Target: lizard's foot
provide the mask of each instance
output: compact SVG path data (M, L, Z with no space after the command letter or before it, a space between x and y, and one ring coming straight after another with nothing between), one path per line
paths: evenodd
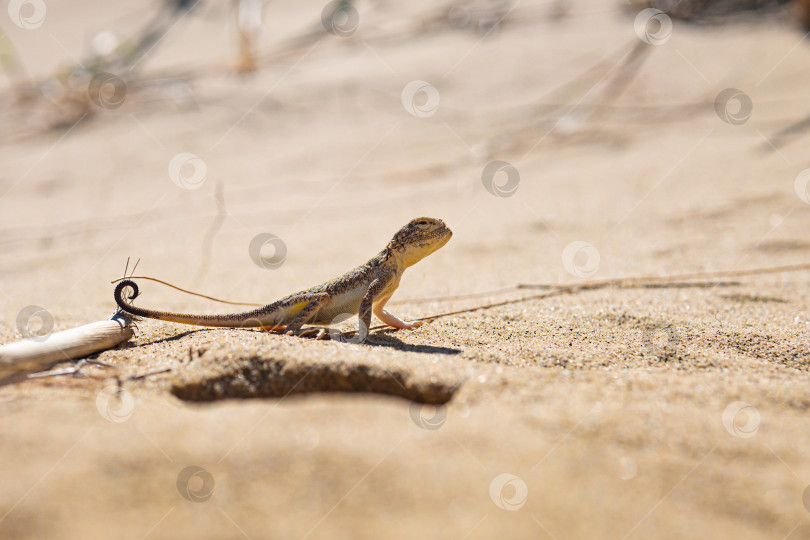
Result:
M321 328L313 339L318 340L324 340L328 338L329 337L328 330L324 328Z
M307 338L322 339L323 334L325 334L325 330L321 328L315 328L311 327L309 328L303 328L287 330L285 333L286 335L291 336Z
M413 322L403 322L403 324L399 329L411 330L416 329L422 326L425 323L422 321L415 321Z

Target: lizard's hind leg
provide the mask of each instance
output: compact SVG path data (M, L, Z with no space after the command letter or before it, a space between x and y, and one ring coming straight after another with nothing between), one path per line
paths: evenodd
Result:
M315 293L305 294L292 298L290 302L297 303L302 303L307 302L307 304L290 322L285 329L286 335L301 335L307 331L302 331L301 327L316 316L318 310L330 300L329 293Z

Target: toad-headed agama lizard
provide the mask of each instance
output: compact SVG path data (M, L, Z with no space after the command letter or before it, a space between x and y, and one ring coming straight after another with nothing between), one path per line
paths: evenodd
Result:
M255 310L234 314L202 315L168 312L137 307L129 303L139 295L138 284L128 279L121 281L115 288L114 297L121 310L135 316L191 325L221 327L257 327L299 336L307 331L301 329L304 324L328 325L339 316L358 314L361 331L370 329L372 311L383 323L398 329L413 329L421 326L420 322L405 322L383 308L399 285L401 277L406 269L445 245L453 235L441 219L422 217L412 220L397 232L385 248L366 263L328 282L288 296ZM130 287L133 292L125 299L123 291ZM316 337L324 337L325 330L321 329Z

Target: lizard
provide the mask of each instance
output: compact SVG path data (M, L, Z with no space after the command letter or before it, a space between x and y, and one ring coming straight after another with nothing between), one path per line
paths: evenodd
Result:
M130 279L120 281L114 291L115 301L121 310L133 316L191 325L217 327L256 327L293 336L302 336L312 331L301 327L307 324L328 325L341 316L358 315L361 336L370 328L372 312L385 324L397 329L416 329L422 322L405 322L383 308L398 287L405 270L442 247L449 241L453 233L441 219L417 217L397 231L383 250L365 263L327 282L290 295L256 309L239 313L210 315L179 313L136 307L131 303L139 294L138 285ZM316 339L324 338L326 330L322 328L317 332ZM132 293L125 297L124 290L131 289Z

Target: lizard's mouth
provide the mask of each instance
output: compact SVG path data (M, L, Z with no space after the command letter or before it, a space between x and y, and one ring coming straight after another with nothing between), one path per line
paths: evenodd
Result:
M427 239L430 243L434 243L437 241L441 241L442 245L447 242L451 238L452 234L451 230L445 226L443 226L433 231Z
M431 237L445 236L446 234L449 238L453 234L451 230L446 226L442 226L434 231Z

